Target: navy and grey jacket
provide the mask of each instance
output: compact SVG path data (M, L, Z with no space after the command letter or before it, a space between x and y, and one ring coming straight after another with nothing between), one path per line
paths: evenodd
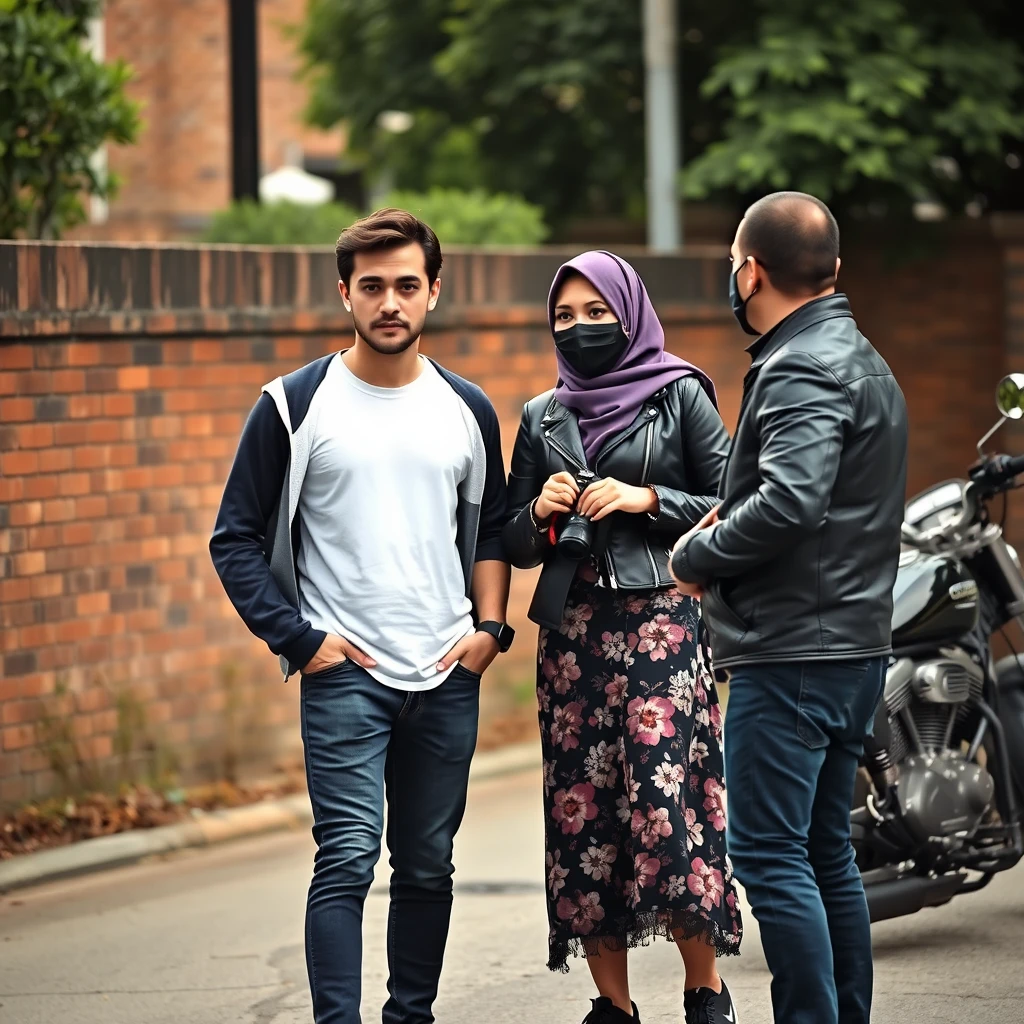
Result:
M285 678L302 668L316 653L326 636L301 615L296 560L300 536L297 508L310 453L312 427L306 414L336 352L266 384L245 425L226 484L210 545L212 560L228 596L246 626L278 655ZM460 486L457 513L457 546L469 596L475 562L504 559L501 537L506 511L506 487L498 420L492 404L480 388L434 363L437 370L461 398L467 409L467 423L478 428L473 438L474 452L470 473Z

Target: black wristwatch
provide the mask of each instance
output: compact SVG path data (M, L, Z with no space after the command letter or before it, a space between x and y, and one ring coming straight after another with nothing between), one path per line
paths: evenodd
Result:
M506 624L495 621L483 621L478 624L477 630L481 632L486 632L495 638L498 644L500 653L505 653L509 650L513 642L515 635L515 630Z

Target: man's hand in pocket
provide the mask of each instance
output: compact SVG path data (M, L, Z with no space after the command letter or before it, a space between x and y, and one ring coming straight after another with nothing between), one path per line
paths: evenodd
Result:
M322 671L350 660L364 668L373 668L376 664L375 660L370 657L342 637L332 634L327 634L316 654L302 670L302 674L311 674Z
M436 666L439 672L445 671L457 662L471 672L482 675L498 655L499 651L498 642L491 634L484 632L476 632L467 636L453 647Z

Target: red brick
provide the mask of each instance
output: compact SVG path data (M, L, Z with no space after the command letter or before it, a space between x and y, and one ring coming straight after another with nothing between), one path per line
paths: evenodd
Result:
M52 375L51 390L56 393L64 393L81 392L85 386L85 375L83 371L75 369L55 370Z
M71 546L86 546L93 543L95 528L92 522L71 522L61 528L61 538L63 544Z
M80 447L73 449L73 465L75 469L82 470L96 469L107 465L111 459L111 448L107 446L94 445Z
M17 576L33 576L46 572L46 554L41 551L28 551L14 556L14 568Z
M162 624L162 617L158 609L148 608L126 614L127 629L133 633L142 633L160 628Z
M57 638L57 627L52 624L39 624L22 628L19 634L19 644L24 649L29 649L55 642Z
M108 416L130 416L134 415L135 409L135 400L133 395L129 394L110 394L104 396L103 403L103 415Z
M95 418L102 415L103 399L101 395L93 394L76 394L69 397L68 410L69 417L73 419Z
M57 526L38 526L29 530L29 547L33 549L45 549L58 546L62 543L61 536L61 528Z
M122 634L125 628L125 617L119 614L102 616L101 618L92 620L92 635L96 637L107 637Z
M0 474L0 501L5 502L11 502L21 500L25 495L24 491L26 482L23 478L5 478Z
M84 435L84 440L91 444L108 444L122 440L121 425L118 421L110 420L97 420L85 424ZM105 401L112 397L123 397L121 396L106 396ZM123 396L130 400L132 396Z
M57 624L57 637L60 643L73 643L84 640L91 635L92 629L90 622L86 619L68 619Z
M42 475L42 469L40 475L32 477L23 478L24 484L21 495L28 500L43 500L57 496L59 479L57 476Z
M31 578L31 596L36 599L58 596L64 592L64 581L61 575L40 575Z
M76 600L76 611L78 615L86 616L106 613L109 609L110 596L105 590L86 594L80 594Z
M28 600L31 596L31 581L27 579L9 579L0 581L0 603L7 603Z
M4 454L0 459L0 467L3 473L10 476L32 474L39 470L39 454L34 451L14 451Z
M39 471L43 473L51 473L60 472L71 468L73 459L73 449L66 447L59 447L48 449L39 453Z
M91 491L91 483L89 474L85 473L71 473L60 476L60 485L59 489L61 496L77 496L87 494Z
M22 725L8 727L3 729L3 749L9 751L24 749L32 744L35 736L34 731L31 727Z
M94 366L100 364L101 354L100 344L94 343L73 342L68 347L68 365L77 367Z
M224 359L224 345L221 341L200 340L192 343L191 350L192 361L196 364L222 362Z
M69 499L62 499L60 500L46 501L43 505L43 520L48 523L53 522L66 521L72 519L75 514L74 502Z
M106 497L101 495L75 498L74 506L76 519L88 519L101 517L106 515L108 510L108 501Z
M121 517L133 515L138 511L140 504L139 493L125 492L123 493L115 493L110 495L110 514Z
M12 505L10 509L10 525L13 527L34 525L42 521L43 510L41 502L36 501Z
M54 439L54 430L52 425L47 423L28 424L18 428L18 445L22 448L42 448L52 446Z
M165 393L165 410L169 413L186 413L195 411L207 406L208 402L201 392L185 390L173 390Z
M150 368L146 366L126 366L119 369L117 373L118 387L122 390L139 390L149 387L150 381Z
M34 366L33 351L31 345L1 345L0 350L0 369L9 370L29 370Z

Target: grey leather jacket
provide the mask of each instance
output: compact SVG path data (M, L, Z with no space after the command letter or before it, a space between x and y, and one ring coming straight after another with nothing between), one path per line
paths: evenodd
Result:
M806 303L751 347L755 357L746 378L738 426L721 484L720 524L695 536L672 560L678 578L705 585L702 611L712 633L716 668L726 668L746 663L860 658L891 652L892 592L897 568L905 493L908 425L904 396L887 364L858 330L845 295L835 294Z

